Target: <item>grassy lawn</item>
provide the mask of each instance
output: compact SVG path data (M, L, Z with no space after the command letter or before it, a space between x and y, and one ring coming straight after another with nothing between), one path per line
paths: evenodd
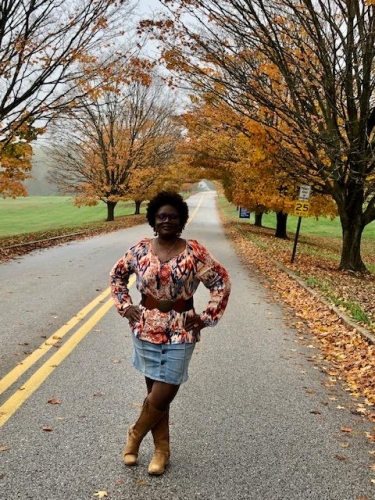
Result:
M74 206L72 197L54 196L41 196L10 199L0 199L0 237L10 237L25 234L64 228L78 228L84 224L105 221L107 215L106 206L103 202L96 206L78 208ZM303 242L305 236L316 236L341 240L341 226L338 218L332 220L325 218L317 219L311 217L302 219L300 231L300 241ZM236 207L229 203L224 198L219 197L221 207L228 217L233 218L244 224L254 225L254 214L251 214L250 219L239 219ZM119 202L115 211L115 218L134 214L134 202ZM274 213L264 214L262 223L265 228L276 229L276 217ZM364 228L363 241L375 241L375 221ZM287 229L290 237L293 237L297 227L298 217L288 215ZM145 213L146 203L142 203L141 212Z
M0 237L6 237L55 229L79 227L87 223L104 221L107 216L107 207L103 202L96 206L92 207L85 207L77 208L73 203L73 198L60 196L43 196L39 197L30 197L11 199L0 199ZM120 216L133 215L135 208L134 202L119 202L115 210L115 218ZM140 208L144 212L146 204Z
M306 218L302 218L299 235L302 240L304 235L309 236L319 236L325 238L342 238L341 225L338 217L333 220L321 217L317 220L311 216ZM237 218L243 223L254 224L254 214L250 214L250 219L239 219L236 207L228 203L228 201L224 198L220 198L221 209L231 218ZM262 225L266 228L276 229L276 214L272 212L264 215L263 214ZM297 229L298 217L289 214L287 222L287 230L290 236L294 235ZM367 225L363 233L363 240L375 240L375 221Z

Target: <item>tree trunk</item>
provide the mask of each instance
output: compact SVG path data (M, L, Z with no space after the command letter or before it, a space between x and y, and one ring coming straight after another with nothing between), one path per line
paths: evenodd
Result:
M260 227L262 227L262 222L263 212L259 213L255 213L255 218L254 225Z
M363 230L366 224L364 218L363 212L364 196L364 191L363 186L359 185L355 178L342 186L336 186L335 199L337 203L339 212L342 229L342 244L341 259L339 267L340 270L348 270L356 272L363 272L367 270L362 260L361 253L361 241Z
M349 270L358 272L362 272L366 271L366 267L363 262L361 256L361 240L364 227L360 222L352 221L345 225L341 220L342 224L343 241L342 246L341 259L339 269L342 270Z
M280 238L286 239L288 238L286 229L287 225L287 220L288 214L285 213L281 211L282 212L277 212L276 216L277 218L277 224L276 228L275 237Z
M135 201L135 210L134 215L139 215L140 213L140 209L142 201L136 200Z
M107 217L106 221L114 221L114 211L117 204L117 202L115 202L107 201Z

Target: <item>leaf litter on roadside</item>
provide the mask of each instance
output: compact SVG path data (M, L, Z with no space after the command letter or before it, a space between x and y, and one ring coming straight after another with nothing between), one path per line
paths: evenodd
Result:
M243 228L236 230L236 224L224 222L226 232L235 243L240 257L245 264L261 271L268 284L268 288L273 290L275 298L279 297L294 311L297 321L291 321L291 326L299 332L299 337L308 331L312 333L322 354L320 361L330 365L321 367L328 377L326 387L333 387L338 381L344 382L348 391L356 398L363 398L360 408L360 413L366 416L373 415L375 402L375 345L365 338L354 328L341 319L333 308L318 300L311 300L311 293L285 272L277 265L277 261L292 269L290 262L290 255L283 246L285 242L280 243L277 238L272 238L269 234L264 237L267 241L267 254L247 237ZM322 262L322 258L304 255L298 259L298 273L312 276L319 270L318 274L324 276L328 273L337 292L344 290L347 296L356 296L358 300L365 297L367 304L371 302L375 320L375 279L367 277L364 281L345 273L340 273L332 268L332 263ZM300 342L305 341L299 338Z

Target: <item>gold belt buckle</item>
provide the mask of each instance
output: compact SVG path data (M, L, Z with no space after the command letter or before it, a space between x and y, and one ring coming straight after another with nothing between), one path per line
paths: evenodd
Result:
M167 299L160 299L158 302L158 309L162 312L169 312L171 309L172 301Z

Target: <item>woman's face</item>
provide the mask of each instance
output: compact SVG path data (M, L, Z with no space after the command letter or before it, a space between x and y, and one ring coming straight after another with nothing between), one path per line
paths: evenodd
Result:
M180 217L177 209L170 205L164 205L157 210L155 218L155 228L158 233L161 237L172 237L177 235L180 231Z

